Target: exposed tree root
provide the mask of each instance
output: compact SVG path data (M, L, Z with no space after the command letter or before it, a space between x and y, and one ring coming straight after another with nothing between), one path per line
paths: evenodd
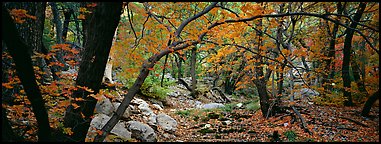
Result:
M370 127L360 122L349 118L343 117L340 116L339 118L345 119L357 124L362 126L365 127Z

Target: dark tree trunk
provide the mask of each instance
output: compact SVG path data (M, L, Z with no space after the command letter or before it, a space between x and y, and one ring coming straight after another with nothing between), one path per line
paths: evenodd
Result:
M163 71L161 81L161 87L163 87L164 78L165 74L165 71L167 63L168 57L170 55L166 55L165 60L163 67Z
M344 42L343 57L342 72L342 76L344 88L343 90L344 92L344 97L347 99L344 101L344 105L347 106L351 106L353 105L351 93L349 90L351 89L351 85L350 72L349 70L350 66L350 61L352 44L352 40L354 32L354 30L350 29L346 29L346 36ZM353 19L355 22L352 22L350 26L350 28L351 28L355 29L357 25L356 21L357 22L360 21L361 18L366 6L366 3L360 3L359 7Z
M266 80L264 77L263 66L260 66L264 63L263 62L261 55L259 54L261 50L260 47L263 43L262 38L263 33L261 32L257 32L258 38L258 43L256 48L258 52L256 59L259 61L254 63L255 67L255 74L256 80L255 78L254 83L257 89L259 95L260 101L260 105L263 117L266 117L267 114L270 106L269 96L267 92ZM261 18L257 25L261 29L262 24L262 20Z
M4 5L9 9L13 9L14 8L27 10L27 13L31 15L36 16L35 20L28 18L26 18L24 23L20 24L16 24L16 29L20 32L20 36L25 40L25 42L31 46L31 49L27 50L30 55L33 55L33 51L40 53L42 52L42 45L43 47L42 39L44 24L45 16L46 2L9 2ZM37 57L33 64L34 65L38 66L41 70L45 70L46 65L42 57ZM41 75L39 74L42 79L37 80L41 83L49 76L45 75Z
M86 32L87 38L86 36L85 50L81 52L82 58L79 68L78 76L76 82L76 86L86 86L94 91L92 94L98 93L100 88L103 76L111 47L114 34L120 19L122 7L122 3L110 3L98 3L91 15L87 17L88 23ZM71 104L67 109L64 121L65 128L66 127L72 128L74 134L68 137L75 141L84 141L88 130L97 100L92 97L88 96L90 93L80 89L73 93L73 98L82 98L86 100L83 102L76 101L72 102L80 106L80 107L75 110ZM83 113L84 118L81 117Z
M182 66L182 60L181 55L178 54L178 59L177 63L178 71L178 79L181 79L183 77ZM179 83L180 85L180 82Z
M380 98L379 91L378 89L377 92L376 92L371 96L370 96L364 105L363 109L361 113L362 116L368 116L371 108L373 104L376 100Z
M63 42L65 42L67 38L67 34L69 25L69 23L71 20L71 16L73 13L74 12L73 9L70 8L64 12L64 18L65 18L63 26L62 36Z
M195 99L197 95L196 90L197 86L196 88L197 81L196 74L196 49L197 51L196 47L193 47L191 51L191 63L190 70L192 81L192 85L191 83L192 88L191 97L192 95Z
M65 41L63 41L63 36L62 23L60 17L60 15L57 4L54 2L50 2L49 4L51 5L53 16L53 23L55 24L56 32L56 42L57 44L61 44ZM65 70L69 69L68 68L64 59L63 58L64 54L63 50L58 50L56 53L56 57L59 62L65 65L64 66L64 67L59 69Z
M363 79L359 76L361 76L360 68L356 61L352 60L351 62L353 75L354 79L354 80L356 83L360 92L365 96L368 96L368 92L367 91L364 83L364 79Z
M38 132L39 141L51 141L51 130L49 125L48 114L46 109L45 104L35 78L33 67L32 68L31 55L27 53L31 48L27 45L25 43L22 39L18 34L19 34L13 21L11 17L4 6L2 4L2 38L7 46L10 53L14 60L16 67L16 72L20 79L26 93L27 97L31 103L33 111L36 117L39 129Z
M232 79L232 76L229 75L233 72L231 71L226 71L225 74L225 81L224 85L225 89L225 93L229 94L230 96L233 92L233 83L231 79Z
M330 59L325 60L325 65L326 63L325 70L329 71L323 76L323 84L325 89L330 90L332 89L332 87L329 83L330 79L334 79L333 78L332 76L331 78L329 74L333 71L334 71L334 66L333 68L334 62L332 65L332 60L336 59L335 58L335 51L336 37L339 26L339 25L335 23L331 34L329 46L328 51L328 56L326 56ZM337 6L338 14L342 14L344 8L341 4L341 2L337 2ZM330 31L329 29L328 31Z

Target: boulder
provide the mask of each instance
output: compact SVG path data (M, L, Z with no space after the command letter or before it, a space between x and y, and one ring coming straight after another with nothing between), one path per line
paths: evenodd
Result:
M102 99L98 101L95 107L95 113L101 114L105 114L109 116L112 116L114 110L115 110L113 105L109 99L104 96L102 96Z
M195 107L196 108L202 108L202 102L198 101L195 101L195 105L194 103Z
M204 109L208 109L219 108L224 107L224 105L219 103L207 103L209 104L205 104L201 107Z
M143 114L148 116L152 114L153 112L151 108L150 109L148 103L143 103L138 106L138 107L142 113Z
M295 98L301 98L303 99L305 97L315 96L319 96L320 94L320 93L314 90L306 88L302 88L301 90L300 88L300 91L294 93Z
M128 118L129 118L132 112L131 113L132 110L130 106L128 107L127 108L123 114L122 117L127 119ZM115 102L111 103L113 104L115 112L116 112L121 103Z
M159 110L163 110L163 109L160 105L156 104L151 105L156 109Z
M162 101L160 101L156 99L151 98L151 99L148 100L153 104L156 104L163 108L164 107Z
M96 114L92 120L90 124L88 135L88 137L95 137L96 130L98 130L102 129L104 125L108 122L111 117L108 116L104 114ZM120 121L119 121L111 131L110 133L115 134L115 135L120 137L123 139L130 139L131 137L131 132L130 132L126 129L125 124Z
M133 104L139 105L144 103L148 103L144 100L139 98L133 98L130 103Z
M157 121L158 126L160 126L164 130L168 132L172 132L172 133L176 131L177 129L177 121L171 117L163 113L159 113L161 114L158 114L156 119Z
M150 125L156 126L157 122L156 118L157 120L157 115L153 113L149 116L147 124L148 123Z
M153 129L146 124L136 121L130 121L126 122L126 128L132 133L131 136L144 142L156 142L157 140L157 136Z

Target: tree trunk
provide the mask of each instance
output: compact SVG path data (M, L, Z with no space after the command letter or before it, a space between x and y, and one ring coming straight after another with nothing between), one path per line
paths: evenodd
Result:
M54 2L50 2L49 4L51 5L53 16L53 23L55 24L56 32L56 43L58 44L62 44L64 42L63 39L63 33L62 23L60 18L60 14L58 10L57 4ZM68 68L64 59L63 58L64 54L63 50L58 50L56 53L56 57L59 62L65 65L63 66L65 67L59 68L62 70L67 70Z
M376 100L380 98L379 91L378 89L377 92L376 92L371 96L370 96L364 105L363 109L361 113L362 116L368 116L371 108L373 104Z
M342 72L342 76L344 88L344 90L343 88L345 100L344 103L345 106L352 106L353 104L350 90L351 88L351 83L349 67L350 67L350 61L352 44L352 40L354 32L354 30L350 29L346 29L346 36L344 42L343 57ZM361 20L361 18L366 6L366 3L361 3L360 2L359 7L353 19L355 22L352 22L350 26L350 28L351 28L355 29L357 25L356 21L357 22Z
M196 85L197 83L196 74L195 70L196 72L196 49L197 51L196 47L193 47L191 51L191 63L190 70L192 81L192 86L191 84L192 89L191 94L192 97L196 98L197 94L196 93Z
M180 54L178 54L178 59L177 63L178 71L178 79L181 79L183 77L182 68L182 59ZM179 84L181 83L179 82L178 82Z
M79 89L73 93L73 98L82 98L86 101L74 101L71 103L75 103L80 107L75 109L71 104L68 108L64 120L65 127L72 128L74 134L68 137L77 142L85 140L97 100L87 95L98 93L102 80L109 54L111 47L114 34L115 31L119 22L122 8L122 3L105 3L98 3L94 10L88 18L88 24L86 28L86 37L85 50L81 52L82 57L76 82L76 86L85 86L95 91L92 93Z
M27 97L31 103L32 109L36 117L38 125L38 133L39 141L51 141L51 130L49 125L48 114L46 109L45 104L35 78L33 67L32 68L31 55L27 53L31 48L27 45L25 43L22 39L18 34L19 34L13 21L11 17L6 9L3 3L2 8L2 22L3 20L2 29L2 38L7 46L10 53L14 60L16 67L16 72L20 79L26 93Z
M16 29L20 32L20 36L25 40L25 42L31 46L31 49L27 50L30 55L33 55L33 51L40 53L42 52L42 37L43 33L45 16L46 2L7 2L9 3L5 3L5 5L8 9L12 9L14 8L19 9L23 9L27 10L27 13L31 15L36 16L36 20L30 19L31 18L26 18L24 23L20 24L16 24ZM39 67L41 71L48 71L48 70L43 58L39 57L38 56L34 62L33 60L33 65L35 65ZM49 77L47 74L43 75L38 74L43 79L38 79L39 82L42 83Z
M67 34L69 25L69 23L71 20L71 16L73 13L74 12L73 9L69 8L68 10L64 11L64 18L65 18L63 26L62 36L63 42L65 42L67 38Z
M325 65L326 63L325 70L329 71L323 76L323 84L325 89L327 90L331 90L332 88L331 84L329 83L330 79L332 79L334 78L329 76L331 75L328 75L332 72L330 71L334 71L334 68L332 62L335 58L335 51L336 37L339 26L339 25L335 23L331 34L329 46L328 51L328 56L326 56L330 59L325 60ZM341 2L338 2L337 4L337 8L338 14L342 14L344 8L341 4Z
M166 55L165 60L163 67L163 70L161 80L161 87L163 87L163 85L165 73L167 62L169 55Z

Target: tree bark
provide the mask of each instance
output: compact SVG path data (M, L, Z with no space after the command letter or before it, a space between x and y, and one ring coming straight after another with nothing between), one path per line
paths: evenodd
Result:
M33 51L40 53L42 52L42 45L43 47L42 39L44 24L45 16L46 2L9 2L5 3L5 5L8 9L12 9L14 8L19 9L23 9L27 10L27 13L31 15L36 16L35 20L28 18L26 18L24 23L20 24L16 24L16 28L19 32L21 37L25 40L25 42L31 46L28 52L31 55L33 55ZM38 56L34 62L33 60L33 65L35 65L39 67L41 71L47 71L46 67L47 67L45 63L43 58L39 57ZM37 80L41 83L49 76L45 75L47 74L43 75L38 74L43 79L39 79Z
M69 23L71 20L71 16L73 13L74 12L73 9L70 8L65 11L64 12L64 19L65 17L63 25L62 37L64 43L65 42L67 38L68 26L69 28Z
M346 36L344 42L343 57L342 72L342 76L344 88L344 90L343 88L345 100L344 103L345 106L351 106L353 105L351 93L350 91L351 87L351 83L349 67L350 67L350 62L352 43L352 39L354 34L354 30L346 28ZM356 29L357 23L358 22L362 19L361 18L366 6L366 3L363 3L363 2L359 4L359 7L353 19L354 19L354 22L351 23L350 28Z
M376 100L380 98L379 91L378 89L377 92L376 92L371 96L370 96L364 105L363 109L361 113L362 116L369 116L369 113L372 106Z
M122 9L122 3L110 3L98 3L91 15L88 18L88 24L85 31L86 33L86 37L85 50L81 52L82 58L79 68L78 76L76 82L76 86L85 86L95 91L91 93L90 92L79 89L73 93L73 98L82 98L86 101L74 101L71 103L75 103L80 107L76 109L71 105L68 108L64 120L65 127L71 128L74 133L73 135L69 136L72 140L79 142L80 141L85 141L86 135L89 127L97 100L87 95L98 93L101 85L102 80L109 54L111 47L114 34L115 31L119 22Z
M57 4L54 2L50 2L49 4L51 5L53 16L53 21L55 25L56 31L56 43L58 44L62 44L64 42L63 39L63 31L62 22L60 18L60 13L59 13ZM64 54L63 50L58 50L56 53L56 57L59 62L65 65L63 66L65 67L60 68L60 70L67 70L68 68L64 59L63 58Z
M35 78L33 67L32 68L31 55L27 53L31 48L27 45L25 43L20 36L12 19L5 7L2 4L2 19L3 23L2 28L2 38L6 44L10 53L14 60L16 67L16 72L20 79L26 93L27 97L31 103L33 111L36 117L39 129L38 132L39 141L51 141L51 130L49 125L48 114L46 109L45 104Z
M338 31L339 25L335 23L331 34L329 46L328 51L328 55L326 56L330 59L325 60L325 65L326 63L325 70L329 71L323 76L323 84L325 89L329 90L333 89L332 88L331 84L327 84L331 78L332 79L334 78L329 76L331 76L330 73L335 70L334 69L332 62L335 58L335 52L336 36ZM341 2L337 2L337 13L341 15L344 9L344 8L341 4Z
M192 83L191 88L192 86L191 96L195 98L197 97L196 88L197 88L196 86L197 82L196 75L196 49L197 51L196 47L193 47L191 51L191 66L190 70L192 81Z

